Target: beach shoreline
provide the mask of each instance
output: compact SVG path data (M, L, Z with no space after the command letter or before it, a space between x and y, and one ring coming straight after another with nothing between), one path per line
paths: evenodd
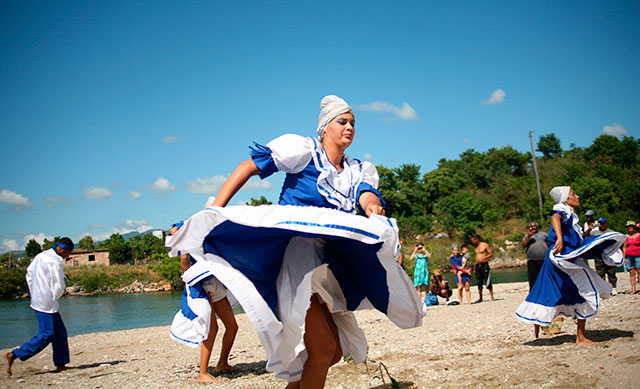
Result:
M617 387L634 387L640 383L640 343L634 333L640 322L640 310L629 308L640 304L640 295L620 294L604 301L602 311L587 323L588 334L598 342L594 347L575 346L575 326L572 320L566 320L560 334L543 336L542 340L534 341L531 327L516 320L513 312L526 295L529 285L521 282L494 285L497 300L468 305L430 307L422 327L406 330L399 329L381 313L371 310L357 312L356 316L369 341L369 364L339 363L330 369L326 388L380 388L383 383L376 362L382 362L394 378L405 388L444 387ZM78 335L70 338L71 360L70 369L61 373L52 373L51 347L26 362L16 361L13 376L0 375L0 387L39 387L50 385L71 388L138 388L201 387L195 383L198 355L197 349L186 348L169 339L167 325L129 330ZM265 355L258 338L245 314L237 315L240 329L230 361L241 370L231 376L219 377L221 388L283 388L285 383L264 370ZM618 291L628 289L628 276L619 279ZM218 340L211 364L212 371L220 345Z

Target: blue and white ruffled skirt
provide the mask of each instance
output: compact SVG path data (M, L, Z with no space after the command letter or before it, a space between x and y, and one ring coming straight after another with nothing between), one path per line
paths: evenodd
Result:
M368 218L325 208L271 205L259 206L238 206L208 208L190 217L175 235L168 237L166 242L173 255L188 253L225 285L245 311L258 333L267 354L267 370L290 382L300 378L307 355L303 339L306 314L312 294L318 294L331 313L338 329L341 346L344 355L350 354L356 362L365 361L367 352L366 339L353 314L356 309L374 308L382 312L400 328L413 328L421 325L424 312L410 279L394 259L399 248L397 228L394 220L379 216Z
M597 273L585 263L584 258L601 258L607 265L618 266L622 265L623 257L620 248L624 243L625 235L615 232L611 232L585 239L581 246L560 255L554 255L550 248L547 253L543 265L534 285L524 302L520 304L515 313L517 318L527 323L547 325L557 316L562 315L578 319L587 319L594 316L599 310L601 306L601 300L609 297L611 292L611 286L599 277Z

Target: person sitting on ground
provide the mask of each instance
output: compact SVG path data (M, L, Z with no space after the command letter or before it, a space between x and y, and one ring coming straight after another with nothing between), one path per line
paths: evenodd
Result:
M215 369L216 373L230 372L236 370L228 361L238 330L238 326L230 303L227 297L227 291L223 284L210 274L197 274L198 282L192 286L186 285L185 288L189 288L189 297L194 298L200 296L194 296L194 290L204 293L203 297L209 299L210 310L209 327L201 329L207 333L199 334L199 339L205 339L200 342L199 374L196 379L197 382L217 382L216 378L210 374L208 369L214 342L218 331L217 316L221 320L225 328L219 357ZM173 338L186 345L193 347L194 342L185 340L186 336L182 334L179 335L175 333L183 331L188 327L184 325L183 315L179 311L172 325L171 334ZM189 254L181 254L180 259L180 269L184 273L195 264L195 260ZM182 223L180 222L173 225L169 231L170 235L175 235Z
M491 300L495 300L491 276L489 262L493 257L493 250L487 242L482 241L479 235L473 234L470 238L472 244L476 247L475 252L476 256L475 263L475 269L479 298L475 303L479 303L483 301L483 285L485 285L490 294Z
M624 246L624 252L625 260L624 267L629 272L630 284L630 292L634 294L637 293L637 285L640 280L640 223L635 223L632 221L627 221L626 225L627 231L626 240Z
M27 269L26 278L31 299L30 307L34 310L38 323L38 332L33 338L16 349L5 353L7 364L7 375L12 376L12 366L16 358L24 361L39 353L50 344L52 345L53 361L57 372L64 370L70 361L68 341L66 328L59 312L59 300L65 291L64 263L74 249L74 245L71 239L63 236L52 248L37 254Z
M448 302L453 293L448 283L443 277L439 270L435 270L430 276L430 293L443 298Z
M617 285L617 276L616 274L617 266L610 266L604 263L602 259L597 256L594 261L596 271L600 277L604 280L608 280L612 287L611 291L611 295L616 295L617 293L616 289ZM614 232L609 227L608 221L605 217L601 217L597 220L598 224L598 227L590 232L590 236L599 236L609 232Z
M463 297L464 295L463 290L466 291L467 303L471 304L470 280L470 273L471 269L465 267L466 264L463 264L464 259L456 246L452 247L452 254L450 258L450 263L453 271L456 276L457 285L458 293L458 297L461 303L463 303Z

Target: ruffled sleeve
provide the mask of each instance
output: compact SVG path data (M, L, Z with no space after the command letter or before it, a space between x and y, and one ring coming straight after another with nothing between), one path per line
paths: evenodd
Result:
M288 173L298 173L304 169L311 160L313 147L311 139L293 134L285 134L271 141L265 146L255 143L253 147L250 147L252 159L260 171L259 175L263 179L278 171L282 171Z
M375 194L378 198L383 207L386 208L386 202L383 198L381 193L378 189L379 178L377 170L373 164L367 161L362 162L362 179L360 183L357 188L356 197L356 203L358 208L360 212L365 213L360 204L360 199L361 195L365 192L371 192Z

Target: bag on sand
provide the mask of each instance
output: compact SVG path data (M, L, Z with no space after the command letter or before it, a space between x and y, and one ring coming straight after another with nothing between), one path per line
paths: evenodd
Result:
M438 305L438 300L437 296L431 293L429 293L425 296L424 303L427 306Z

